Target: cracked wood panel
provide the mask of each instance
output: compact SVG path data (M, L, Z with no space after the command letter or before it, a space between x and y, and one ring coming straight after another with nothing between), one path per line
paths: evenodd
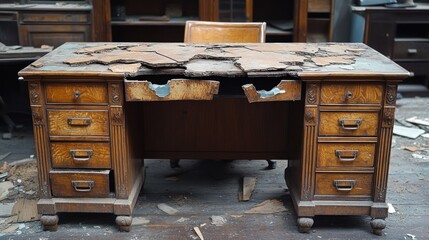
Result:
M247 98L250 103L255 102L278 101L297 100L301 100L301 81L293 80L282 80L279 84L270 91L265 91L263 92L268 93L266 97L264 97L260 90L258 92L253 84L247 84L242 86L243 89Z
M115 45L114 43L67 43L41 58L21 72L22 76L29 75L62 75L77 72L91 76L109 76L122 77L124 72L130 75L152 75L173 74L189 76L237 76L268 77L279 76L284 77L291 76L309 78L317 77L320 79L326 77L340 78L346 76L405 78L410 74L389 59L363 44L359 43L264 43L242 44L195 44L173 43L123 43ZM223 62L214 67L216 71L204 64L198 64L198 62L207 62L207 60ZM139 62L142 66L138 67Z

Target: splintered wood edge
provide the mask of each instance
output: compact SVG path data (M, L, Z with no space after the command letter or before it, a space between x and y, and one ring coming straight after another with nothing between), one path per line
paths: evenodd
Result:
M249 103L258 102L282 101L293 101L301 99L301 81L295 80L282 80L277 86L272 89L277 88L286 92L280 93L270 97L262 98L258 92L253 84L246 84L242 86L245 94L249 102Z
M160 101L183 100L212 100L214 94L218 94L219 88L219 82L210 80L200 80L178 79L170 79L167 83L170 87L169 93L163 97L158 96L156 91L150 88L151 82L147 81L135 81L125 80L125 87L126 101Z

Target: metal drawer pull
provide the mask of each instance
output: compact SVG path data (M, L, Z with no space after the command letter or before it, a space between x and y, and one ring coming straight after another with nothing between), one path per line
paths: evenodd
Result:
M348 91L347 91L345 95L346 99L351 99L353 95L352 92Z
M89 150L91 149L87 150L71 150L69 151L72 158L76 161L87 161L91 158L93 154L93 150Z
M333 183L335 187L338 191L351 191L355 185L355 180L334 180Z
M417 49L409 49L406 51L410 54L417 54L418 50L417 52Z
M77 180L75 181L71 181L72 185L75 190L75 191L80 192L90 192L94 186L95 184L95 182L93 181Z
M91 124L91 119L89 118L68 118L67 121L68 125L73 126L87 126Z
M339 123L345 131L346 130L357 130L360 126L362 123L362 119L339 119Z
M357 158L359 151L357 150L337 150L336 149L335 154L339 159L341 161L353 161Z

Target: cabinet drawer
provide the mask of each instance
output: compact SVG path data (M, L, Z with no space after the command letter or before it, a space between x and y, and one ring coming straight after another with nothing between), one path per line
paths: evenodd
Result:
M315 195L371 195L372 191L372 174L366 173L316 173L316 184Z
M111 168L110 153L110 143L90 143L56 142L51 142L51 152L52 168L91 168L98 169L102 168L106 169Z
M105 170L101 171L50 171L50 178L52 191L52 195L56 197L108 197L110 192L109 177L109 170Z
M38 23L36 24L45 23L52 23L56 24L71 23L89 23L90 19L88 14L78 13L65 12L63 13L54 13L54 14L44 12L46 13L41 14L33 13L25 13L20 15L20 19L22 24L31 23Z
M106 136L109 134L108 125L108 110L48 110L49 133L50 135L79 136Z
M330 112L320 111L320 120L319 133L320 135L331 136L335 135L340 136L376 136L378 128L378 120L379 116L378 112Z
M378 83L367 83L363 84L351 83L323 83L321 86L321 104L327 105L332 104L381 104L382 100L383 86Z
M318 143L318 152L317 167L372 167L374 163L375 143Z
M46 103L61 103L84 104L108 104L108 97L106 85L102 83L66 83L48 83L45 85Z
M429 39L424 41L408 40L395 40L394 44L393 57L394 60L399 59L403 60L404 59L414 59L429 60Z

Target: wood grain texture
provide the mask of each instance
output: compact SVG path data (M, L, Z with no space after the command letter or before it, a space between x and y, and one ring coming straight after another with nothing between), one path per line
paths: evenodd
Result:
M46 103L62 103L85 104L107 104L108 100L107 93L107 86L103 83L48 83L45 85L46 97Z
M103 169L107 169L111 167L110 154L110 143L102 143L68 142L51 142L51 159L53 168L86 168ZM88 160L75 160L72 155L70 151L75 151L75 157L84 158L88 158Z
M317 173L316 176L315 191L315 195L370 195L372 192L372 180L373 174L364 173L360 174L354 173ZM338 191L334 185L334 180L354 180L355 184L352 189L353 190L347 191Z
M97 171L55 171L50 171L50 176L52 192L53 196L58 197L97 197L99 198L108 197L110 192L109 177L109 170ZM82 191L78 191L72 186L72 181L82 181L82 184L79 184L78 189L85 189ZM92 182L94 183L93 187L87 187L86 182ZM89 192L84 190L89 189Z
M382 104L383 88L382 84L378 83L370 84L372 83L338 83L331 82L327 83L323 83L321 87L321 104Z
M202 80L174 79L167 81L167 85L169 86L169 91L166 96L162 96L157 93L152 87L153 86L150 82L146 81L129 81L125 80L125 92L127 101L160 101L183 100L213 100L213 95L218 93L219 85L219 81Z
M375 151L375 143L318 143L318 154L317 167L374 167ZM344 156L351 158L350 154L345 151L357 151L357 155L354 161L341 161L336 154L336 150L344 150Z
M108 110L56 110L50 109L52 110L48 110L49 134L52 135L80 136L104 136L109 135L108 120ZM90 123L86 126L85 124L73 126L68 123L68 119L90 119Z
M319 134L322 135L350 136L376 136L378 131L379 113L377 112L320 112L320 123ZM355 125L356 120L361 119L361 123L356 130L346 130L340 125L339 121L340 119L350 120L351 127Z

